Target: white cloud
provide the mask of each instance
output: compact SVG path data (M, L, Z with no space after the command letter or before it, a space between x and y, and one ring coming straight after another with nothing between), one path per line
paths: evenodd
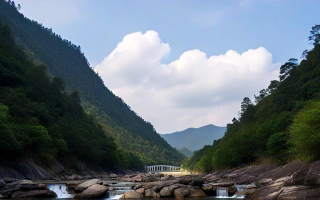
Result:
M124 100L134 110L145 119L151 122L160 133L172 132L190 127L197 127L211 123L217 125L223 126L230 122L240 109L240 103L245 96L251 97L260 90L267 87L270 81L277 78L279 65L273 63L271 54L264 48L251 49L241 54L231 50L221 55L208 57L205 53L197 49L184 52L178 59L168 64L162 64L160 60L170 52L169 44L162 42L156 31L149 31L144 34L138 32L127 35L117 46L95 69L102 77L107 87Z

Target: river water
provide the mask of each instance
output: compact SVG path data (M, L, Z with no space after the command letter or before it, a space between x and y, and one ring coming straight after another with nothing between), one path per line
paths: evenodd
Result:
M124 182L117 182L111 181L113 182L110 182L109 190L104 198L99 199L102 200L120 199L124 192L132 189L132 186L134 186L138 183ZM57 194L57 198L54 198L55 200L58 198L60 200L66 200L73 199L74 195L74 194L72 190L68 190L68 187L66 187L66 183L47 183L48 188L53 191ZM238 199L240 198L220 196L215 196L217 197L196 198L192 198L192 200L198 200L219 199L227 199L229 200L234 199ZM174 200L174 198L160 198L163 200ZM223 191L221 191L217 193L223 195L227 194ZM242 190L241 186L237 189ZM52 199L46 199L49 200L54 200Z

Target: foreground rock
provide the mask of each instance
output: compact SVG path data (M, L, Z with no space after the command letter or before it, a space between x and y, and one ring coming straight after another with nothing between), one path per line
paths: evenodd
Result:
M82 183L75 188L74 191L77 193L79 193L85 190L91 186L97 184L101 185L102 183L103 182L99 179L93 179Z
M2 182L0 190L0 199L19 198L50 198L57 197L56 193L48 189L46 185L44 184L38 184L28 180L24 180L20 181L9 179L4 179L8 181L9 182L3 181Z
M141 194L135 191L126 191L121 198L122 199L140 199L144 198L143 194Z
M75 195L74 199L79 199L96 198L101 198L106 196L106 193L108 189L107 187L102 185L96 184L89 187L80 193Z

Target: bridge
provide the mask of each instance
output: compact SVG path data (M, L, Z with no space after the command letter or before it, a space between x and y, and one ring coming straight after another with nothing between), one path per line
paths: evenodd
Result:
M145 166L145 170L149 172L180 172L181 170L181 168L176 166L164 165L153 165L151 166Z

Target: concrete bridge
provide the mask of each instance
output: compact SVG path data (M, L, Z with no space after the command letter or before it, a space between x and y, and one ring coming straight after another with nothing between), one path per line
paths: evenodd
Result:
M153 165L151 166L145 166L145 170L149 172L180 172L181 168L180 170L180 167L167 165Z

